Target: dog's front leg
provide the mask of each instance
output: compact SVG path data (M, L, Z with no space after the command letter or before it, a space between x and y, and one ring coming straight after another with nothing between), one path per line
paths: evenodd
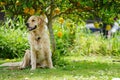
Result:
M26 50L23 60L22 64L20 65L20 69L26 68L25 67L30 65L30 59L31 59L30 55L31 57L30 50Z
M36 53L32 48L31 53L31 70L35 70L36 68Z
M51 57L48 57L47 62L48 68L54 68L53 65Z
M55 68L53 67L52 58L52 54L50 50L48 50L47 53L47 59L46 57L47 61L47 67L50 68Z

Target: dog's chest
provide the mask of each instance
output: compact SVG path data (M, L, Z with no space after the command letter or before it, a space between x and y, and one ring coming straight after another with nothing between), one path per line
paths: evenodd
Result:
M36 41L34 42L39 43L41 40L41 33L36 32L34 31L32 35L33 39L33 41Z
M41 37L39 35L34 38L34 42L38 43L37 44L41 42Z
M37 52L36 55L37 61L40 62L44 60L45 60L45 56L44 52L42 52L41 50Z
M31 46L32 47L37 50L39 50L42 46L42 41L43 43L41 36L42 35L36 34L32 35L29 35L28 40L29 38L29 42Z

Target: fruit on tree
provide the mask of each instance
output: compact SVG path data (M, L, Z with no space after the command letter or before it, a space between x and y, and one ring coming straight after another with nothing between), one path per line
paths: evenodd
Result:
M60 10L57 6L57 8L55 8L54 12L57 14L61 13L60 12Z
M61 23L61 25L64 21L64 20L61 16L59 19L59 23Z

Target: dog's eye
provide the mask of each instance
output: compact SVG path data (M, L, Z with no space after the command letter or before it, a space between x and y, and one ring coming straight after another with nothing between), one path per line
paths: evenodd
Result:
M32 20L33 23L35 20Z

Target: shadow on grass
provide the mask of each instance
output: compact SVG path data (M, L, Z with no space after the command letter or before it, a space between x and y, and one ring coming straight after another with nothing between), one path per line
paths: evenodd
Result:
M93 80L88 78L92 76L97 79L93 79L96 80L102 79L103 80L108 80L112 78L113 77L120 77L120 63L111 63L113 62L107 63L94 62L90 61L84 60L82 61L74 61L68 62L70 63L64 66L58 67L55 68L57 69L37 69L34 71L30 71L30 68L28 68L24 70L9 70L4 67L1 67L0 70L0 80L5 80L3 79L8 80L6 79L11 80L22 80L20 79L24 80L26 78L30 78L27 80L44 80L42 79L47 80L60 80L65 78L70 80L74 79L76 80L76 76L78 80L79 79L81 79L82 80L81 77L84 78L83 80L87 80L86 78L87 76L88 80ZM106 78L104 79L101 78Z

